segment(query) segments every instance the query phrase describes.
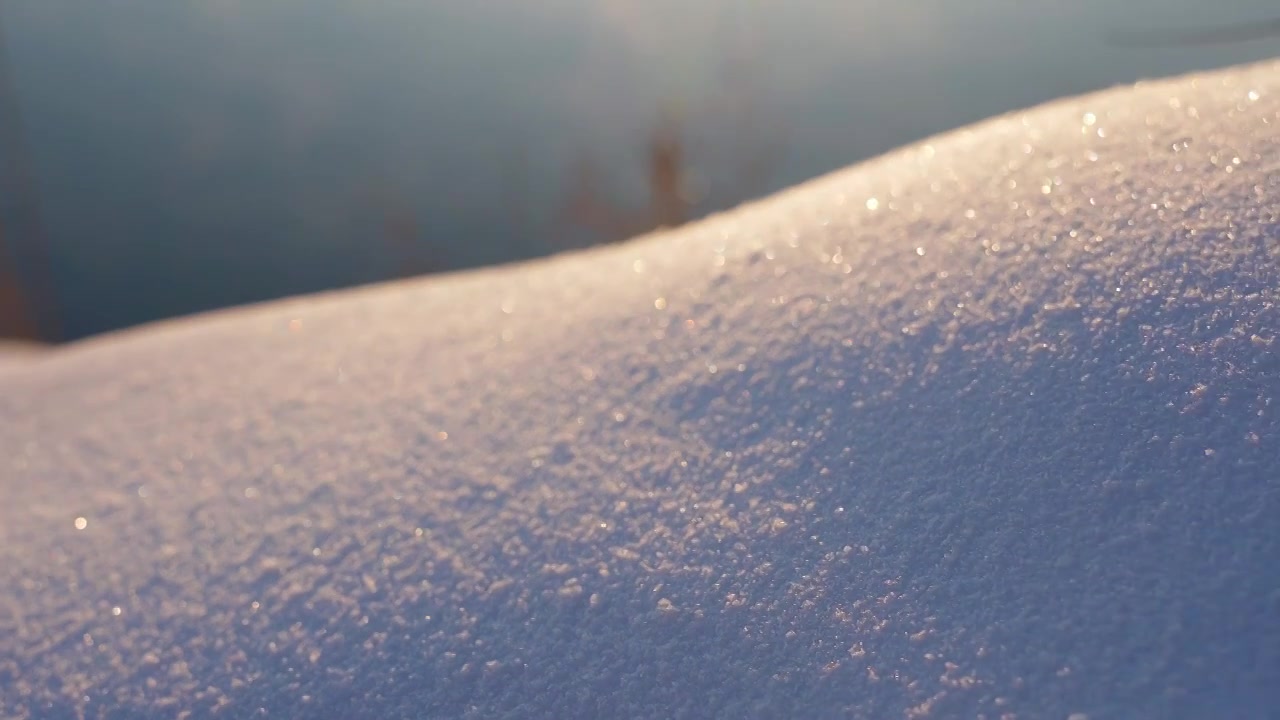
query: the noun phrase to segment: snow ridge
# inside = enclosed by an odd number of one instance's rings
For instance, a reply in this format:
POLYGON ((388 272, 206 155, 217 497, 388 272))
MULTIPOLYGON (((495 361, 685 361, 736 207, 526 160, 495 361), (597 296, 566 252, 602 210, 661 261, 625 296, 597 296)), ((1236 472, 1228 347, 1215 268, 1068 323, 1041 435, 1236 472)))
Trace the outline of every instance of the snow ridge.
POLYGON ((1068 99, 942 136, 687 228, 549 261, 299 299, 170 323, 78 344, 5 369, 0 386, 0 715, 19 717, 1042 717, 1135 718, 1262 717, 1280 702, 1280 534, 1280 428, 1276 420, 1280 196, 1280 64, 1269 63, 1068 99))

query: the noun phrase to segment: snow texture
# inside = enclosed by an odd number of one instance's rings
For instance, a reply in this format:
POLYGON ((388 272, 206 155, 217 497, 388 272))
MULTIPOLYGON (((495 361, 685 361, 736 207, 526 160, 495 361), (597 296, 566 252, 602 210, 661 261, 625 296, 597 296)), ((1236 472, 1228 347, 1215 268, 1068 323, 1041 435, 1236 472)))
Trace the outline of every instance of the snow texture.
POLYGON ((1280 388, 1280 64, 1270 63, 1068 99, 957 131, 684 229, 538 263, 305 298, 168 323, 77 344, 0 372, 0 716, 51 718, 784 717, 1263 718, 1280 708, 1280 434, 1274 399, 1280 388))

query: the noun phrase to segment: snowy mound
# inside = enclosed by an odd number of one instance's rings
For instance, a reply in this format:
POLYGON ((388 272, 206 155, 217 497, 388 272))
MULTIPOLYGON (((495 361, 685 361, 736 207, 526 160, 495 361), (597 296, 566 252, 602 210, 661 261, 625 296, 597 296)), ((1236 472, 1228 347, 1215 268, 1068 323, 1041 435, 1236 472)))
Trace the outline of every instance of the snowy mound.
POLYGON ((541 263, 285 302, 157 326, 72 346, 0 373, 0 717, 200 717, 965 717, 1088 718, 1263 717, 1280 703, 1280 431, 1273 399, 1280 390, 1280 65, 1271 64, 1074 98, 944 136, 683 230, 541 263))

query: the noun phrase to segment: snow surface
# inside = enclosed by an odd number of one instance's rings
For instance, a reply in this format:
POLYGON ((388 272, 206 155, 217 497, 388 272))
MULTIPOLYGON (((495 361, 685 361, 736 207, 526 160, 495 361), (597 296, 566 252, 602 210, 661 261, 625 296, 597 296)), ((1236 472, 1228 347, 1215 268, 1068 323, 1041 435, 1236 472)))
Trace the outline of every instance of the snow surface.
POLYGON ((48 346, 38 343, 0 338, 0 371, 11 366, 37 359, 47 350, 48 346))
POLYGON ((0 373, 0 717, 206 717, 895 717, 1141 718, 1268 717, 1280 703, 1280 435, 1273 399, 1279 388, 1280 64, 1272 63, 1069 99, 958 131, 679 231, 534 264, 310 297, 144 328, 71 346, 0 373))

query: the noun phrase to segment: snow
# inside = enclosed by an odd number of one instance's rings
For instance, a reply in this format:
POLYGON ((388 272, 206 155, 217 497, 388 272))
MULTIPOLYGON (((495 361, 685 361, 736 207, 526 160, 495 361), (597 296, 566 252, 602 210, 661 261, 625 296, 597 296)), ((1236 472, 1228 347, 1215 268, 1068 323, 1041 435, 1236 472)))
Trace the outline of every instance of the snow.
POLYGON ((1280 452, 1276 418, 1280 201, 1280 64, 1270 63, 1071 98, 927 141, 687 228, 544 262, 303 298, 167 323, 75 344, 0 372, 0 715, 19 717, 904 717, 1137 718, 1262 717, 1280 702, 1280 452))
POLYGON ((0 372, 8 367, 39 358, 42 352, 46 350, 47 346, 38 343, 0 338, 0 372))

